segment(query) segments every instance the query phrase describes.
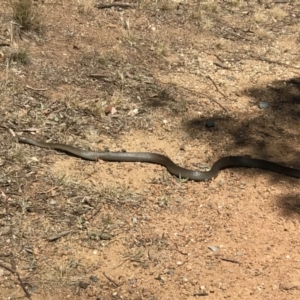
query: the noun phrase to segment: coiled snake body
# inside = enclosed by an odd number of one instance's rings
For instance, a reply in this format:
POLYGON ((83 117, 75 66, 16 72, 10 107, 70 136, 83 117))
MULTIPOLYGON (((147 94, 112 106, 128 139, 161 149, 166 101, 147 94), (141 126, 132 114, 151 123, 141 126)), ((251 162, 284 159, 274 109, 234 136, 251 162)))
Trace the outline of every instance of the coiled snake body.
POLYGON ((28 144, 43 148, 58 150, 81 158, 87 160, 95 161, 100 159, 106 161, 131 162, 144 162, 153 163, 165 166, 170 173, 178 177, 196 181, 207 181, 216 177, 221 169, 237 167, 258 168, 275 172, 293 177, 300 178, 300 170, 283 166, 269 161, 239 156, 222 157, 214 163, 209 171, 204 172, 197 170, 190 170, 177 165, 168 157, 160 154, 148 152, 99 152, 84 150, 68 145, 56 143, 49 143, 38 141, 34 139, 26 137, 19 137, 19 142, 28 144))

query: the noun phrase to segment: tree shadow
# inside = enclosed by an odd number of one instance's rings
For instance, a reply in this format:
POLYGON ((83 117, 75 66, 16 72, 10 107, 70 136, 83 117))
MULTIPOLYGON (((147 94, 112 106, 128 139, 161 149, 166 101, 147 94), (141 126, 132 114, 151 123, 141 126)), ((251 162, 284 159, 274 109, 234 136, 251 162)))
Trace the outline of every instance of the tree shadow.
MULTIPOLYGON (((205 124, 208 119, 204 116, 193 118, 184 122, 184 127, 189 136, 202 142, 208 143, 217 152, 220 147, 222 150, 222 156, 249 155, 254 158, 266 159, 283 165, 292 167, 300 170, 300 149, 298 142, 300 139, 299 123, 300 111, 300 78, 292 78, 285 81, 283 80, 275 81, 262 88, 256 87, 243 90, 241 94, 251 99, 248 111, 234 114, 220 115, 216 114, 208 118, 214 120, 215 126, 211 128, 206 128, 205 124), (260 102, 265 102, 268 108, 262 109, 259 108, 260 102)), ((298 215, 300 211, 300 201, 297 194, 288 193, 278 199, 278 204, 282 209, 283 214, 290 216, 294 214, 298 215)), ((280 180, 278 176, 270 174, 270 185, 276 184, 280 180)), ((284 179, 293 183, 294 179, 288 177, 284 179)))
POLYGON ((297 194, 288 194, 277 199, 277 204, 279 208, 280 206, 282 213, 282 215, 285 216, 292 218, 296 218, 296 219, 300 220, 300 202, 299 195, 297 194))

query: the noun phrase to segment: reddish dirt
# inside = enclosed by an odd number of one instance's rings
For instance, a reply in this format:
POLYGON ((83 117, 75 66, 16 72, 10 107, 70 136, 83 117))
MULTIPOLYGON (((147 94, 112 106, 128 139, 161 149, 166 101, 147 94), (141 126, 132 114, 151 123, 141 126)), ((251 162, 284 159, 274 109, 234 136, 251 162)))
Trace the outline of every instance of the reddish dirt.
POLYGON ((17 143, 17 136, 29 135, 38 139, 64 143, 97 150, 124 151, 150 151, 167 155, 178 164, 187 168, 204 170, 222 156, 243 155, 270 160, 300 169, 299 155, 300 69, 299 1, 280 3, 269 1, 207 1, 129 1, 132 9, 96 9, 90 0, 69 1, 45 0, 37 4, 42 15, 41 30, 22 31, 12 22, 12 11, 8 0, 0 8, 1 20, 0 42, 1 78, 0 203, 0 299, 26 298, 25 289, 34 300, 46 299, 200 299, 300 299, 299 179, 262 170, 241 168, 222 170, 217 178, 209 182, 184 181, 171 176, 163 166, 141 163, 89 162, 57 152, 17 143), (104 113, 108 106, 117 110, 114 115, 104 113), (259 109, 259 102, 267 102, 267 109, 259 109), (204 125, 211 119, 215 127, 208 128, 204 125))

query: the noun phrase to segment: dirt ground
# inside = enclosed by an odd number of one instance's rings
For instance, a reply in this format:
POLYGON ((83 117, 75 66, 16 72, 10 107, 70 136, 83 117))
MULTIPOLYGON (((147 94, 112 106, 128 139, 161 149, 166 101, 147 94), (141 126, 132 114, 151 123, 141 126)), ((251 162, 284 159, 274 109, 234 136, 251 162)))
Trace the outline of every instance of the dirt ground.
POLYGON ((89 162, 54 151, 18 143, 17 136, 29 136, 46 141, 65 143, 87 149, 118 151, 147 151, 165 154, 181 166, 192 169, 207 170, 220 156, 243 155, 269 160, 300 169, 300 51, 300 1, 241 1, 152 0, 128 1, 129 7, 96 8, 91 0, 56 0, 34 1, 35 7, 42 17, 38 27, 25 31, 14 21, 10 1, 1 1, 0 16, 0 154, 0 299, 17 299, 29 297, 34 300, 63 299, 150 299, 300 299, 300 190, 299 179, 262 170, 238 168, 222 170, 217 178, 208 182, 185 181, 171 176, 163 166, 143 163, 89 162))

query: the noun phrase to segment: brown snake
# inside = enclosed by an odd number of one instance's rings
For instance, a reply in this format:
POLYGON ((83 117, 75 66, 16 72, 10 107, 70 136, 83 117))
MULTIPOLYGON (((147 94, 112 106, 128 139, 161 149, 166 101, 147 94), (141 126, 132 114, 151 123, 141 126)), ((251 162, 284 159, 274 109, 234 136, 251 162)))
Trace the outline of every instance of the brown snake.
POLYGON ((160 154, 148 152, 99 152, 84 150, 68 145, 56 143, 49 143, 38 141, 34 139, 26 137, 19 137, 19 142, 28 144, 43 148, 58 150, 81 158, 87 160, 95 161, 100 159, 106 161, 131 162, 144 162, 153 163, 165 166, 170 173, 178 177, 196 181, 207 181, 216 177, 221 169, 237 167, 258 168, 275 172, 293 177, 300 178, 300 170, 283 166, 266 160, 257 159, 239 156, 233 156, 221 158, 215 162, 209 171, 204 172, 197 170, 191 170, 178 166, 168 157, 160 154))

